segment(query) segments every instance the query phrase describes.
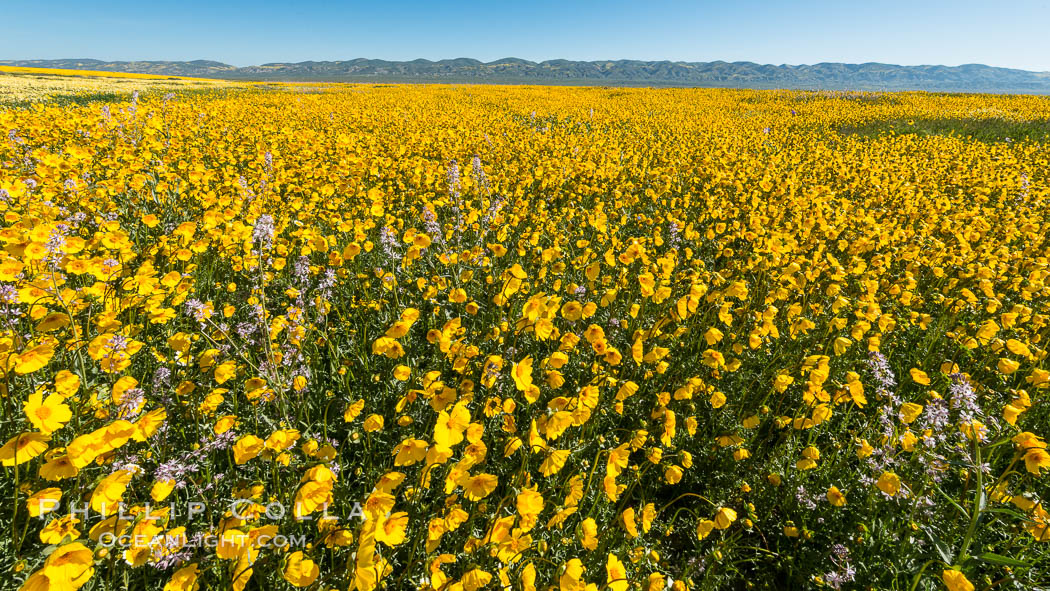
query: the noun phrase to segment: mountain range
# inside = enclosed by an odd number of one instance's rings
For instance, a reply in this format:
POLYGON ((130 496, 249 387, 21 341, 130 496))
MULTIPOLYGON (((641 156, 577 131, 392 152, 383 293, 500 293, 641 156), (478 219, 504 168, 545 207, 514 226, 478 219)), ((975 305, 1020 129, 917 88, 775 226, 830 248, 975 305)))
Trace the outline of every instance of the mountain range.
POLYGON ((25 60, 0 61, 0 65, 158 74, 163 75, 265 81, 502 83, 588 85, 823 89, 836 90, 916 90, 962 92, 1050 93, 1050 72, 1037 72, 972 64, 958 66, 824 63, 809 65, 773 65, 748 62, 701 62, 624 60, 590 61, 552 60, 537 62, 516 58, 506 58, 488 62, 465 58, 438 60, 391 61, 360 58, 344 61, 311 61, 238 67, 215 61, 103 61, 91 59, 25 60))

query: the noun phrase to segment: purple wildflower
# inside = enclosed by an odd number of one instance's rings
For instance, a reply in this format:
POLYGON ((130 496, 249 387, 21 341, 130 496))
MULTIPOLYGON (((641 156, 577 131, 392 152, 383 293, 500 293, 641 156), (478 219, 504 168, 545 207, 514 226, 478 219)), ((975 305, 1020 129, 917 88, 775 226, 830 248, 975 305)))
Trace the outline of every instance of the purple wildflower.
POLYGON ((396 251, 398 240, 394 231, 389 226, 385 226, 381 229, 380 236, 380 241, 385 254, 389 258, 393 260, 400 260, 400 256, 396 251))
POLYGON ((451 160, 448 167, 447 171, 448 189, 450 194, 458 198, 459 197, 460 173, 460 168, 456 160, 451 160))
POLYGON ((274 223, 274 218, 268 214, 262 214, 256 220, 253 231, 253 240, 261 245, 262 248, 269 248, 272 244, 276 231, 274 223))
POLYGON ((981 415, 981 410, 977 403, 977 395, 972 386, 965 376, 959 373, 955 373, 950 375, 952 383, 949 389, 951 404, 951 408, 958 411, 960 422, 969 423, 977 416, 981 415))

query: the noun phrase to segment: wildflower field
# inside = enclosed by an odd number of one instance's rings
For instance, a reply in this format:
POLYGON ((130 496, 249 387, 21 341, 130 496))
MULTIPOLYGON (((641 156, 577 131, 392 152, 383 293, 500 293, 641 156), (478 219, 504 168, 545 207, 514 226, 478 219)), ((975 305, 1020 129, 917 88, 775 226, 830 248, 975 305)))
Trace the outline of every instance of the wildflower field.
MULTIPOLYGON (((189 90, 194 89, 199 91, 237 86, 237 84, 228 81, 193 78, 167 77, 153 75, 99 71, 69 70, 4 66, 0 64, 0 108, 23 105, 36 102, 49 102, 53 104, 81 104, 89 102, 118 101, 121 97, 128 98, 135 91, 189 90)), ((250 86, 242 83, 238 86, 250 86)))
POLYGON ((1050 361, 1050 145, 1047 97, 724 90, 345 85, 147 94, 80 106, 42 103, 0 109, 0 464, 0 589, 616 590, 795 589, 1050 589, 1050 361))

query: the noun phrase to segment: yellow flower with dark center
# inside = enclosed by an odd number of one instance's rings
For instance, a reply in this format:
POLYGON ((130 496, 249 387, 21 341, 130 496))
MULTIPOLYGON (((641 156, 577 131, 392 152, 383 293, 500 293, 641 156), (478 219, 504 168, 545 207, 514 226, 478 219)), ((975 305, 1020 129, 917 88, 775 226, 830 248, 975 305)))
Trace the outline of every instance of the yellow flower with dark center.
POLYGON ((612 591, 625 591, 629 588, 630 583, 627 577, 627 572, 623 564, 614 554, 610 553, 607 558, 606 567, 606 588, 612 591))
POLYGON ((68 405, 64 403, 64 397, 57 393, 53 393, 44 398, 42 393, 38 392, 29 395, 24 405, 24 410, 28 419, 41 433, 48 434, 61 428, 72 419, 72 412, 68 405))
POLYGON ((1024 459, 1027 471, 1037 476, 1041 475, 1042 470, 1046 469, 1050 469, 1050 453, 1045 449, 1036 447, 1032 447, 1025 452, 1024 459))
POLYGON ((48 449, 49 436, 43 433, 21 433, 8 440, 0 449, 0 464, 7 466, 16 466, 35 458, 48 449))
POLYGON ((470 500, 474 501, 478 501, 486 497, 493 492, 498 484, 498 477, 492 474, 483 473, 475 475, 464 474, 456 483, 463 488, 465 497, 470 500))
POLYGON ((835 486, 831 486, 827 491, 826 496, 827 500, 832 506, 839 507, 846 505, 846 495, 835 486))
POLYGON ((398 512, 391 514, 381 516, 376 524, 376 540, 390 546, 397 546, 405 541, 406 529, 410 518, 406 512, 398 512))

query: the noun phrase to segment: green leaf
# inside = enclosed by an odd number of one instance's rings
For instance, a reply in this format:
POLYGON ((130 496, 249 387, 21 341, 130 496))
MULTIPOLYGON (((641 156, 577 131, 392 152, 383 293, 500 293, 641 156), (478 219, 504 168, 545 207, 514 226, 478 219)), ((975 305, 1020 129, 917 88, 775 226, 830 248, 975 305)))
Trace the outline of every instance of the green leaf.
POLYGON ((1022 522, 1029 522, 1032 520, 1024 515, 1016 511, 1010 509, 998 507, 994 507, 985 510, 986 512, 999 514, 1008 515, 1022 522))
POLYGON ((1031 564, 1013 558, 989 552, 986 552, 976 557, 980 560, 990 563, 1013 567, 1030 568, 1031 564))
POLYGON ((939 538, 932 528, 926 527, 922 527, 922 530, 931 541, 943 561, 947 564, 953 564, 953 555, 950 547, 939 538))

